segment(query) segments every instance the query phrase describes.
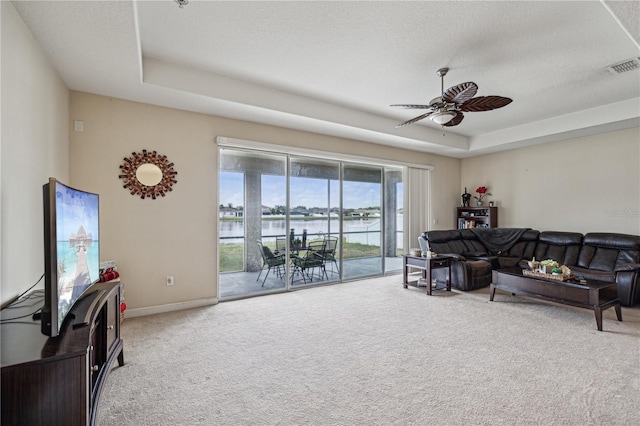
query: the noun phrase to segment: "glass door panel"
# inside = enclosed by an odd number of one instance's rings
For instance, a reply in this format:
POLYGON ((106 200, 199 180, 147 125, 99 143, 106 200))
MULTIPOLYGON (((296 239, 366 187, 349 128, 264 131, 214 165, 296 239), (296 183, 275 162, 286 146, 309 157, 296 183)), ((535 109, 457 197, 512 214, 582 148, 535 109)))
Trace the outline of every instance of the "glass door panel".
POLYGON ((285 289, 288 263, 285 253, 278 252, 276 245, 278 236, 284 235, 286 227, 286 220, 284 208, 286 197, 286 156, 227 149, 221 149, 219 171, 219 237, 218 241, 219 263, 219 297, 223 299, 285 289))
POLYGON ((384 167, 385 188, 384 197, 384 233, 385 273, 402 270, 402 256, 404 252, 403 231, 403 182, 402 175, 404 170, 400 167, 384 167))
POLYGON ((352 278, 379 274, 383 273, 382 241, 383 218, 382 203, 382 168, 380 167, 344 163, 343 167, 342 196, 342 217, 343 245, 342 249, 343 263, 343 278, 352 278))
POLYGON ((292 287, 311 285, 339 279, 339 257, 335 248, 336 238, 339 233, 339 222, 335 212, 339 207, 339 162, 300 157, 290 157, 290 184, 289 235, 287 240, 290 249, 291 271, 291 283, 292 287), (333 252, 328 251, 328 247, 333 247, 333 252))

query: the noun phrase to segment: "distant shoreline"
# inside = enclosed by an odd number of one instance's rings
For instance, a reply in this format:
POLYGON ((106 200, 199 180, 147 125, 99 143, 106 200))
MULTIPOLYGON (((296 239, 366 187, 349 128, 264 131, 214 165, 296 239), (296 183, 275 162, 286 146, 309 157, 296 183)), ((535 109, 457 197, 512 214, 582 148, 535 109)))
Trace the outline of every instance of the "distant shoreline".
MULTIPOLYGON (((338 216, 329 216, 328 218, 332 220, 337 220, 341 219, 346 221, 366 219, 380 219, 380 215, 371 215, 369 216, 343 216, 342 218, 338 216)), ((327 216, 290 216, 290 220, 302 221, 325 220, 327 219, 327 216)), ((284 220, 287 218, 282 215, 262 215, 260 220, 284 220)), ((219 219, 222 221, 242 221, 246 218, 242 217, 220 217, 219 219)))

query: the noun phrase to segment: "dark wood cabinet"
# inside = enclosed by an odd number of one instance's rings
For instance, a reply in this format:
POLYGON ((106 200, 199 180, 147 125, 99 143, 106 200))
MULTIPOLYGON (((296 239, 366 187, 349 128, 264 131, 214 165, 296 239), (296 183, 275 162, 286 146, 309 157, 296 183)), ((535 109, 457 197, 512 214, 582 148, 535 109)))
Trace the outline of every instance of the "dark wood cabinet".
POLYGON ((494 228, 498 226, 498 208, 494 206, 490 206, 486 207, 457 207, 456 214, 456 223, 458 229, 464 229, 480 227, 490 228, 494 228))
POLYGON ((40 321, 34 321, 29 314, 26 318, 16 318, 34 311, 33 307, 38 305, 38 291, 29 296, 28 302, 2 312, 4 321, 1 326, 1 425, 84 425, 93 424, 103 383, 116 358, 120 366, 124 365, 123 344, 120 334, 119 312, 121 293, 121 283, 101 283, 93 286, 85 296, 77 302, 72 311, 72 316, 65 321, 60 335, 52 338, 40 333, 40 321))

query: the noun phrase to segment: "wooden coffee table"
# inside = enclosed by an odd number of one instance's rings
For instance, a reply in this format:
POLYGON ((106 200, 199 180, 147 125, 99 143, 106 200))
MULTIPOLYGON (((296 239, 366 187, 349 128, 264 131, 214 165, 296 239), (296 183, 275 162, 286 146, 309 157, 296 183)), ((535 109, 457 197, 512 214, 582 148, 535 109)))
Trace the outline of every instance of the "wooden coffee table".
POLYGON ((576 280, 560 281, 522 275, 522 269, 511 268, 492 271, 492 283, 490 287, 490 301, 494 300, 495 290, 498 289, 517 294, 569 305, 590 309, 594 311, 598 330, 602 332, 602 311, 614 306, 618 321, 622 321, 621 305, 617 295, 616 283, 591 280, 580 282, 576 280))

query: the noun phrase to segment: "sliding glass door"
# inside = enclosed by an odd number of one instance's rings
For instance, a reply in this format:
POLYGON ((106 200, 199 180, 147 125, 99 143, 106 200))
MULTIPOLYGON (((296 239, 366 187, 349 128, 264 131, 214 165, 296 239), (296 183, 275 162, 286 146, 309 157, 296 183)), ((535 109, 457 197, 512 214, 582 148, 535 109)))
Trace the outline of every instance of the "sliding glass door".
POLYGON ((403 252, 402 167, 389 167, 294 155, 221 147, 219 168, 218 239, 219 265, 219 296, 222 300, 370 276, 401 270, 401 257, 403 252))
POLYGON ((284 252, 278 250, 277 239, 286 236, 286 156, 233 150, 221 149, 219 171, 219 232, 218 246, 219 258, 219 285, 221 298, 244 296, 264 292, 282 290, 286 288, 288 261, 284 252))
POLYGON ((340 209, 339 184, 340 164, 334 161, 300 157, 292 157, 290 163, 290 229, 291 257, 293 262, 291 281, 292 286, 311 285, 339 279, 339 250, 336 246, 339 239, 339 213, 340 209), (332 257, 326 260, 325 252, 332 257))
POLYGON ((343 250, 344 266, 343 278, 351 278, 381 274, 383 270, 382 251, 382 245, 383 213, 381 208, 382 204, 382 167, 357 164, 343 164, 343 206, 342 225, 344 246, 343 250))
POLYGON ((384 214, 384 248, 385 272, 402 271, 402 256, 404 253, 404 225, 403 168, 386 166, 384 169, 384 198, 383 202, 384 214))

